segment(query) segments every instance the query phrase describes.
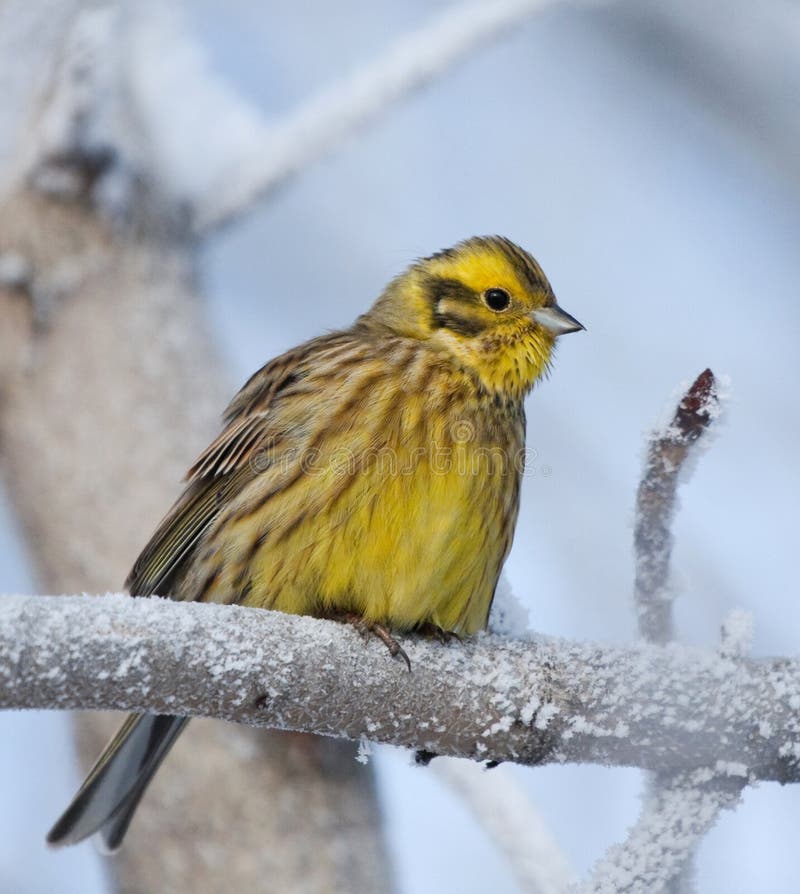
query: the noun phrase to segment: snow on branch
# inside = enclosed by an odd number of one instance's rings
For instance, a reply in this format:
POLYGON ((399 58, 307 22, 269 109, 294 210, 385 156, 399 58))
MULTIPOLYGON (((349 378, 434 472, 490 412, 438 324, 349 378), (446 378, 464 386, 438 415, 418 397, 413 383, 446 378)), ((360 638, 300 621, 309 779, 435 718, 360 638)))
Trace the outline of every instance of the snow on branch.
POLYGON ((412 33, 399 39, 377 58, 314 97, 280 125, 271 130, 253 129, 254 140, 243 143, 238 154, 231 158, 219 178, 193 203, 196 229, 201 233, 227 222, 245 211, 268 192, 321 157, 345 139, 408 95, 426 85, 468 56, 529 16, 553 4, 554 0, 478 0, 448 8, 412 33))
MULTIPOLYGON (((745 765, 717 763, 715 769, 654 773, 649 777, 640 816, 624 843, 614 846, 594 868, 591 877, 582 890, 586 894, 611 890, 628 893, 658 891, 673 894, 691 889, 692 858, 701 840, 715 822, 722 809, 737 805, 748 775, 745 765)), ((641 636, 647 642, 665 644, 675 639, 669 578, 672 541, 670 528, 675 511, 677 487, 705 432, 721 412, 717 382, 710 368, 702 372, 683 395, 669 423, 656 429, 651 435, 642 479, 637 494, 634 536, 636 569, 634 596, 641 636)), ((731 660, 742 655, 731 634, 729 647, 724 650, 731 660)))
POLYGON ((636 574, 634 590, 640 633, 646 641, 665 644, 673 639, 672 598, 668 588, 669 568, 672 545, 671 525, 676 501, 676 492, 681 473, 692 450, 712 420, 720 414, 716 380, 709 368, 700 374, 681 399, 670 424, 652 434, 648 448, 644 471, 637 495, 634 535, 636 574))
POLYGON ((521 891, 531 894, 565 894, 574 879, 566 857, 550 831, 544 818, 532 803, 528 794, 521 789, 517 780, 506 766, 487 771, 473 763, 439 758, 431 765, 435 774, 444 781, 472 807, 472 813, 501 852, 505 855, 521 891))
POLYGON ((664 771, 733 765, 753 779, 800 781, 800 661, 781 658, 766 661, 742 660, 674 645, 660 648, 645 644, 627 647, 544 638, 520 642, 486 634, 450 646, 411 635, 402 639, 413 669, 389 658, 381 642, 364 642, 353 630, 333 622, 243 607, 187 603, 113 595, 104 597, 0 596, 0 707, 127 710, 209 716, 256 725, 416 747, 439 754, 533 765, 554 762, 588 762, 664 771))
POLYGON ((604 858, 595 868, 590 881, 580 889, 581 894, 648 894, 665 891, 686 864, 687 857, 714 824, 721 810, 738 804, 746 777, 745 768, 735 764, 668 775, 664 780, 657 780, 649 797, 647 809, 643 811, 624 844, 612 847, 604 858), (722 769, 728 776, 719 776, 722 769))

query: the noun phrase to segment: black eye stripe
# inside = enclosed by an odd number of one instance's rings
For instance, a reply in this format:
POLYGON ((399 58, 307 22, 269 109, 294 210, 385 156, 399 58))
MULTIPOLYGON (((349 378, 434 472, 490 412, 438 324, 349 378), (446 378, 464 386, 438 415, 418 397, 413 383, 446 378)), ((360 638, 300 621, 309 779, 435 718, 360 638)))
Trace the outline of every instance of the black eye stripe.
POLYGON ((499 288, 489 288, 484 293, 484 299, 488 307, 494 311, 499 312, 505 310, 510 306, 511 298, 509 294, 505 289, 499 288))
POLYGON ((427 282, 432 314, 432 324, 434 328, 445 328, 466 336, 474 336, 483 331, 484 325, 482 321, 470 317, 469 308, 477 303, 479 295, 459 280, 440 277, 430 277, 427 282))

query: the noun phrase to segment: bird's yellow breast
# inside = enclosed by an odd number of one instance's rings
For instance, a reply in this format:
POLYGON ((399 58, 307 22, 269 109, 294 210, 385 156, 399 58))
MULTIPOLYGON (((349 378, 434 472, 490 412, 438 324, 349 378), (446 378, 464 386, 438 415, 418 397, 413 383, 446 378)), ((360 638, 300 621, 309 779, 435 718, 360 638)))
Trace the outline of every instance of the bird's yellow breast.
POLYGON ((375 431, 359 422, 359 413, 343 422, 334 436, 329 429, 323 444, 287 466, 277 462, 248 488, 212 540, 221 545, 205 564, 218 562, 213 587, 206 597, 302 614, 351 612, 398 629, 409 629, 426 622, 460 633, 473 633, 484 626, 502 564, 509 550, 517 512, 524 432, 521 412, 497 407, 490 399, 478 405, 470 391, 468 400, 458 397, 459 389, 436 383, 431 392, 450 396, 441 406, 431 407, 427 393, 377 390, 370 403, 370 415, 384 421, 375 431), (265 493, 273 494, 268 501, 257 501, 265 493), (225 562, 226 554, 238 560, 225 562))

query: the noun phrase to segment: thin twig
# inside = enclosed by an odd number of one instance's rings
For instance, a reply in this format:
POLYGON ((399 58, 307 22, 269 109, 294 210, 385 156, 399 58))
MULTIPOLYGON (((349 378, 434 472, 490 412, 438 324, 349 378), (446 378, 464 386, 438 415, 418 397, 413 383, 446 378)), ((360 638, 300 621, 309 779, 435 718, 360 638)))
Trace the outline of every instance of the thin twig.
POLYGON ((680 473, 692 449, 719 411, 716 382, 711 369, 706 369, 697 378, 681 400, 670 424, 662 430, 654 433, 649 446, 644 471, 637 495, 634 537, 636 573, 634 591, 640 633, 645 641, 662 644, 673 640, 672 598, 668 585, 672 540, 671 528, 680 473))
MULTIPOLYGON (((717 385, 712 371, 707 368, 698 376, 679 403, 671 423, 663 432, 655 434, 650 443, 645 471, 638 491, 635 536, 636 575, 634 593, 641 636, 648 642, 664 643, 674 639, 673 595, 669 587, 672 540, 671 526, 680 474, 689 455, 718 411, 717 385)), ((653 863, 664 894, 689 894, 694 888, 694 855, 698 844, 715 820, 722 807, 738 803, 742 783, 736 780, 716 789, 712 782, 703 790, 690 788, 691 774, 651 774, 647 782, 642 815, 627 844, 629 849, 640 847, 635 835, 650 836, 650 849, 644 848, 644 854, 657 855, 662 841, 674 841, 672 850, 653 863), (674 813, 674 804, 685 803, 683 812, 674 813), (730 791, 735 791, 735 801, 730 800, 730 791)), ((657 890, 655 878, 648 890, 657 890)))
MULTIPOLYGON (((615 891, 631 894, 660 892, 682 894, 692 889, 692 858, 698 844, 723 808, 737 804, 748 772, 720 777, 714 770, 700 769, 687 773, 653 773, 648 780, 641 813, 625 842, 612 848, 595 867, 585 892, 605 891, 611 884, 615 891)), ((640 634, 645 641, 663 645, 675 639, 669 578, 672 543, 671 524, 674 516, 677 488, 688 457, 719 412, 717 385, 710 368, 700 374, 681 399, 669 425, 651 435, 643 476, 638 489, 634 538, 636 571, 634 591, 640 634)))

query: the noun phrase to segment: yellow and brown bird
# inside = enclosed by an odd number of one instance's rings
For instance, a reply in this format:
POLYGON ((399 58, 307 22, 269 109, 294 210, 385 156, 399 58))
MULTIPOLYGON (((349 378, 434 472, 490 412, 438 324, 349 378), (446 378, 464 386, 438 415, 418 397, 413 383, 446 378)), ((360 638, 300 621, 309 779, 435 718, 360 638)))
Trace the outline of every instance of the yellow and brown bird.
MULTIPOLYGON (((557 336, 584 328, 558 306, 548 281, 534 258, 506 238, 475 237, 419 261, 389 283, 372 308, 348 329, 318 337, 269 362, 245 384, 226 410, 224 430, 190 468, 185 489, 135 563, 126 584, 132 596, 162 595, 177 599, 229 603, 352 620, 382 636, 394 655, 401 651, 390 631, 422 629, 466 635, 484 628, 500 572, 511 545, 518 509, 525 436, 524 397, 548 368, 557 336)), ((118 847, 150 779, 188 720, 177 716, 131 715, 103 752, 75 798, 47 836, 52 845, 75 843, 99 831, 109 850, 118 847)))

